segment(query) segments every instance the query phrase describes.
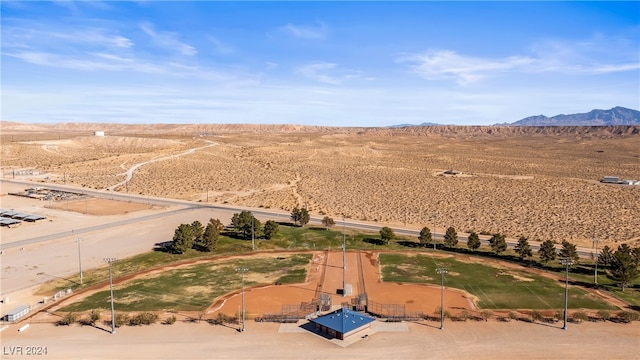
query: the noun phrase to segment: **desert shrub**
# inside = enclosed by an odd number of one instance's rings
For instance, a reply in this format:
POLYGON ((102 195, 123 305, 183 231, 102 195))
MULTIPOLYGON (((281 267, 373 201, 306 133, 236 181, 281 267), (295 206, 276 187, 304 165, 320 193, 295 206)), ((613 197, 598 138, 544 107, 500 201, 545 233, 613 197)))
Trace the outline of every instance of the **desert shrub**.
POLYGON ((175 315, 171 315, 171 316, 166 319, 165 318, 164 324, 169 325, 171 325, 175 323, 176 321, 176 317, 175 315))
POLYGON ((149 312, 145 312, 137 314, 129 319, 129 326, 150 325, 156 323, 158 319, 159 318, 157 314, 149 312))
POLYGON ((57 323, 57 325, 62 326, 68 326, 76 322, 77 320, 77 314, 73 312, 69 312, 60 319, 57 323))
POLYGON ((238 321, 239 317, 235 315, 234 316, 230 316, 226 314, 222 313, 218 313, 215 319, 209 320, 209 323, 216 325, 220 325, 228 323, 238 323, 238 321))
POLYGON ((611 317, 610 313, 608 311, 604 310, 600 310, 597 312, 597 316, 603 321, 608 321, 611 317))
POLYGON ((535 310, 530 314, 532 320, 535 321, 541 321, 543 318, 543 316, 539 311, 535 310))
POLYGON ((510 311, 508 316, 510 320, 518 320, 519 318, 517 313, 512 311, 511 313, 510 311))
POLYGON ((127 314, 117 313, 119 314, 115 314, 115 318, 114 323, 115 323, 115 327, 120 327, 128 323, 130 318, 129 319, 129 315, 127 314))
POLYGON ((481 312, 481 316, 484 321, 486 321, 492 317, 493 316, 493 312, 490 310, 484 310, 481 312))
POLYGON ((573 313, 571 317, 572 320, 577 323, 580 323, 589 319, 588 315, 584 312, 580 311, 573 313))
POLYGON ((95 310, 92 310, 89 316, 89 321, 91 325, 95 325, 96 322, 98 322, 101 316, 101 314, 99 310, 97 309, 93 309, 95 310))
POLYGON ((564 315, 563 316, 563 312, 559 311, 557 311, 554 315, 554 319, 558 321, 562 320, 564 315))
POLYGON ((640 315, 634 312, 627 311, 623 311, 619 313, 618 314, 616 318, 621 322, 624 323, 629 323, 633 321, 637 321, 640 317, 640 315))
POLYGON ((463 310, 460 315, 460 320, 465 321, 473 316, 471 314, 468 310, 467 312, 467 310, 463 310))

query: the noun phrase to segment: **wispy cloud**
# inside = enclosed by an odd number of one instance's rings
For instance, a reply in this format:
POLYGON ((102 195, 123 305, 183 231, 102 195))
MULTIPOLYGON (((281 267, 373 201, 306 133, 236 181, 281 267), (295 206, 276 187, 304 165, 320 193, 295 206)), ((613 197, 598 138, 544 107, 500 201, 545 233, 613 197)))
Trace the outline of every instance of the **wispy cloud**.
POLYGON ((328 30, 326 26, 322 23, 316 26, 312 26, 296 25, 290 23, 279 28, 286 33, 297 38, 304 39, 323 39, 328 35, 328 30))
POLYGON ((359 77, 359 72, 352 70, 339 68, 337 64, 326 62, 316 62, 304 65, 298 68, 297 72, 313 80, 324 83, 334 85, 338 85, 350 79, 353 79, 359 77))
POLYGON ((197 49, 193 46, 186 43, 182 42, 177 38, 177 34, 169 32, 160 31, 156 31, 153 24, 147 22, 140 25, 140 29, 145 33, 159 46, 168 50, 173 50, 177 51, 183 55, 189 56, 193 56, 198 53, 197 49))
POLYGON ((466 85, 505 73, 526 73, 531 74, 556 72, 566 74, 602 74, 631 71, 640 69, 640 61, 638 61, 637 45, 630 44, 624 39, 615 40, 598 36, 591 39, 573 42, 558 40, 549 40, 538 42, 531 47, 532 55, 516 55, 500 58, 479 57, 460 54, 452 50, 440 49, 430 49, 423 53, 409 54, 398 57, 396 62, 408 65, 414 73, 428 80, 453 80, 460 85, 466 85))
POLYGON ((403 63, 409 63, 413 70, 419 75, 430 80, 453 79, 461 85, 465 85, 482 79, 492 73, 503 72, 525 67, 536 61, 527 57, 520 57, 516 56, 500 59, 490 59, 460 55, 453 51, 449 50, 430 50, 423 54, 416 54, 399 57, 398 62, 403 63))

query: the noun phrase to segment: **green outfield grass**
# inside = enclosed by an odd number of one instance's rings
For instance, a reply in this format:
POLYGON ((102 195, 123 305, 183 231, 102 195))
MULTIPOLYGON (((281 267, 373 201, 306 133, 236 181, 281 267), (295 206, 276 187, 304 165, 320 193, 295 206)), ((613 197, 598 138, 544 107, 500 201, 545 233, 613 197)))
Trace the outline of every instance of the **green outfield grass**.
MULTIPOLYGON (((121 311, 152 311, 156 310, 177 311, 200 311, 211 305, 215 298, 241 288, 241 277, 235 269, 244 267, 249 269, 245 276, 245 286, 273 283, 303 283, 307 274, 305 268, 311 260, 311 254, 298 254, 289 256, 277 256, 255 259, 241 259, 214 261, 187 266, 151 275, 131 281, 121 285, 114 286, 115 307, 121 311), (259 274, 260 281, 253 280, 253 274, 259 274)), ((110 297, 109 290, 95 293, 80 301, 65 307, 61 311, 87 311, 93 309, 110 309, 110 297)))
MULTIPOLYGON (((556 309, 563 306, 564 284, 560 281, 553 281, 530 273, 525 270, 510 270, 513 275, 533 281, 521 281, 492 267, 465 263, 449 259, 437 260, 452 269, 445 285, 468 291, 480 299, 479 307, 488 308, 519 308, 556 309)), ((231 233, 221 236, 215 251, 210 253, 189 250, 183 254, 175 254, 159 251, 153 251, 117 261, 113 267, 113 277, 118 278, 156 267, 197 259, 214 259, 221 255, 288 250, 341 250, 343 241, 342 229, 339 223, 329 229, 313 226, 299 227, 282 223, 279 228, 279 233, 271 240, 255 238, 256 251, 252 251, 251 240, 241 239, 231 233)), ((429 255, 435 250, 420 247, 416 238, 400 237, 386 245, 379 243, 379 233, 347 230, 345 234, 347 250, 371 250, 376 251, 399 250, 420 255, 414 256, 390 254, 380 254, 386 265, 383 274, 386 281, 439 283, 435 273, 435 263, 429 255)), ((157 298, 155 308, 197 309, 203 307, 204 299, 238 289, 237 279, 233 277, 226 282, 214 283, 215 290, 208 291, 202 298, 196 293, 187 300, 169 299, 168 294, 157 298)), ((46 295, 62 289, 87 287, 108 280, 108 266, 84 271, 84 285, 80 287, 78 275, 55 280, 42 286, 40 293, 46 295)), ((640 278, 636 278, 632 286, 623 293, 601 270, 599 278, 600 289, 605 290, 636 308, 640 308, 640 278)), ((179 278, 187 286, 197 286, 175 274, 175 279, 168 278, 150 288, 156 280, 145 282, 135 281, 126 285, 131 292, 154 294, 166 292, 171 286, 171 282, 180 283, 179 278)), ((611 309, 597 297, 593 298, 585 291, 575 286, 570 289, 570 308, 611 309)), ((582 259, 580 264, 570 269, 570 280, 574 285, 593 286, 592 263, 582 259)), ((473 253, 466 250, 461 242, 453 251, 481 259, 485 257, 519 263, 513 251, 509 250, 499 256, 493 255, 485 246, 473 253)), ((121 304, 123 309, 139 310, 151 303, 145 299, 144 306, 133 296, 127 296, 123 289, 117 288, 115 298, 126 298, 128 302, 121 304)), ((281 275, 280 283, 297 282, 304 278, 304 271, 298 268, 291 268, 289 272, 281 275)), ((564 268, 555 261, 543 268, 549 272, 564 277, 564 268)), ((91 296, 94 305, 109 297, 103 293, 91 296)), ((226 279, 227 274, 223 270, 216 279, 226 279)), ((438 254, 448 253, 449 249, 443 249, 439 246, 438 254)), ((535 258, 528 264, 540 267, 535 258)), ((213 280, 206 278, 199 283, 206 284, 213 280)), ((89 304, 78 307, 90 309, 89 304)), ((239 265, 244 260, 236 260, 239 265)), ((256 268, 257 263, 249 267, 256 268)), ((103 303, 98 307, 105 307, 103 303)))
MULTIPOLYGON (((436 268, 441 267, 447 268, 449 273, 445 275, 444 286, 464 290, 479 298, 478 307, 486 309, 560 309, 564 307, 564 282, 550 279, 524 271, 511 269, 500 269, 492 266, 473 263, 462 262, 452 258, 436 258, 425 255, 419 255, 411 256, 403 254, 388 253, 379 255, 382 271, 383 281, 390 282, 404 282, 440 284, 441 278, 436 272, 436 268)), ((577 287, 570 287, 569 294, 569 308, 574 309, 582 308, 593 309, 617 309, 598 298, 577 287)))

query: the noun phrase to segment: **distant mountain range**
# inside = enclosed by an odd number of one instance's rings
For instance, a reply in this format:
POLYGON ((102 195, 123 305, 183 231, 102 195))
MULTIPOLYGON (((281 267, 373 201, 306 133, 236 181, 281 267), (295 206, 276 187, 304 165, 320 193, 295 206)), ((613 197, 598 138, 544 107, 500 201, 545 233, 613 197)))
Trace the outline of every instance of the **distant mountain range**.
MULTIPOLYGON (((601 126, 624 125, 640 125, 640 111, 635 110, 622 107, 615 107, 608 110, 595 109, 587 113, 567 114, 569 115, 562 114, 551 117, 540 115, 532 116, 510 123, 505 123, 493 124, 496 126, 601 126)), ((408 124, 403 124, 388 126, 391 128, 399 128, 417 126, 446 126, 442 124, 426 122, 418 125, 408 124)))
POLYGON ((595 109, 587 113, 570 114, 568 115, 562 114, 551 117, 548 117, 543 115, 531 116, 509 124, 501 124, 503 125, 526 126, 599 126, 622 125, 640 125, 640 111, 630 109, 622 107, 615 107, 608 110, 595 109))
POLYGON ((400 124, 388 126, 388 127, 393 128, 399 128, 415 126, 442 126, 443 124, 427 122, 423 122, 425 123, 417 124, 400 124))

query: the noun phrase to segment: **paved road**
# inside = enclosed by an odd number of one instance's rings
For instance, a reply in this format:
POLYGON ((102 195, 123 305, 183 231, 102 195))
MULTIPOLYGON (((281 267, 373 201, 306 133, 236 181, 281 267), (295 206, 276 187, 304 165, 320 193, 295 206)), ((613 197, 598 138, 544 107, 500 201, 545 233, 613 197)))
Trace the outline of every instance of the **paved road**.
MULTIPOLYGON (((124 194, 110 191, 89 189, 67 185, 47 184, 3 179, 2 182, 22 185, 26 187, 40 186, 55 190, 79 193, 98 198, 126 201, 162 206, 178 206, 183 208, 161 213, 133 218, 106 224, 79 229, 74 229, 73 233, 65 232, 38 237, 0 245, 0 249, 4 249, 47 241, 72 235, 94 231, 117 226, 129 225, 138 222, 169 216, 174 214, 199 208, 221 211, 227 211, 233 213, 245 210, 253 211, 254 216, 263 218, 289 220, 290 214, 284 211, 267 209, 215 204, 210 205, 205 203, 182 200, 144 196, 132 194, 124 194)), ((350 229, 378 232, 384 225, 356 221, 345 219, 336 221, 336 227, 343 226, 350 229)), ((419 237, 419 231, 414 229, 391 227, 396 234, 411 237, 419 237)), ((588 258, 594 250, 589 248, 578 248, 578 254, 582 257, 588 258)), ((320 225, 322 218, 312 216, 309 224, 320 225)), ((533 251, 537 251, 542 243, 529 241, 533 251)), ((512 249, 517 243, 517 239, 507 239, 507 245, 512 249)), ((483 245, 489 245, 489 236, 479 236, 483 245)), ((467 234, 458 236, 458 242, 466 244, 467 234)), ((443 240, 444 234, 436 232, 433 237, 437 240, 443 240)))

